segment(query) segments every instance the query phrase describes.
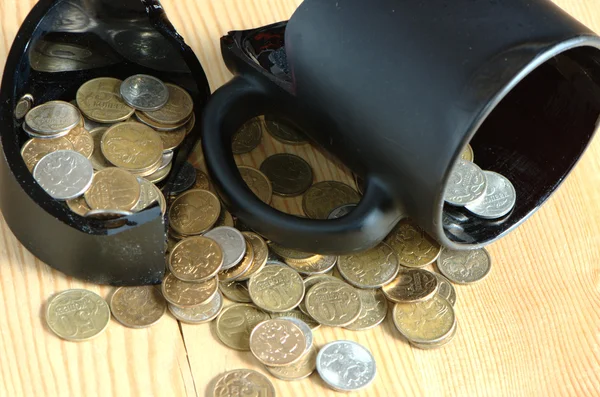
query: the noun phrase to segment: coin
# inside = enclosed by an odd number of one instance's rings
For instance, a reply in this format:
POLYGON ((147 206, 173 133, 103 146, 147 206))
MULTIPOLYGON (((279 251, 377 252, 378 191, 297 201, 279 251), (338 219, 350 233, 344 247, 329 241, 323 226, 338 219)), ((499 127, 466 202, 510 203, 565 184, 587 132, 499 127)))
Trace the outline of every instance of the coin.
MULTIPOLYGON (((108 209, 110 210, 102 209, 95 209, 87 212, 84 216, 86 217, 103 220, 111 220, 120 218, 125 217, 132 216, 133 212, 121 210, 108 209)), ((119 223, 114 227, 118 227, 124 225, 124 223, 119 223)))
POLYGON ((329 214, 327 219, 337 219, 347 215, 354 210, 357 206, 356 204, 347 204, 339 207, 335 209, 329 214))
POLYGON ((217 242, 209 238, 201 236, 194 236, 183 239, 175 245, 169 256, 168 264, 170 272, 176 277, 181 280, 191 282, 200 282, 215 277, 220 270, 223 262, 223 253, 221 248, 217 242))
POLYGON ((213 239, 220 245, 224 253, 224 260, 222 270, 225 270, 231 268, 239 263, 243 259, 246 252, 246 244, 244 236, 237 230, 231 227, 222 226, 213 229, 206 233, 205 236, 213 239))
POLYGON ((386 317, 388 309, 388 304, 385 295, 379 290, 373 290, 357 289, 361 302, 361 310, 359 318, 344 328, 355 331, 361 331, 373 328, 382 323, 386 317))
POLYGON ((41 139, 33 138, 26 141, 21 150, 21 155, 29 171, 32 172, 35 166, 43 157, 52 152, 60 150, 73 150, 73 146, 70 141, 63 137, 59 138, 51 139, 41 139))
POLYGON ((406 218, 401 220, 384 241, 391 246, 393 250, 397 253, 400 264, 406 267, 423 267, 435 261, 441 253, 441 247, 435 240, 430 237, 415 223, 411 220, 406 218))
POLYGON ((461 154, 461 159, 467 161, 473 162, 474 160, 474 152, 470 144, 467 144, 462 153, 461 154))
POLYGON ((272 366, 265 366, 265 369, 273 376, 281 380, 288 381, 295 381, 304 379, 311 375, 316 369, 317 348, 313 347, 295 363, 285 366, 280 366, 276 367, 272 366))
POLYGON ((156 132, 150 128, 142 124, 133 122, 126 122, 116 124, 109 128, 103 135, 101 141, 101 150, 104 156, 109 162, 118 167, 134 172, 142 172, 161 162, 162 158, 163 148, 162 141, 156 132))
POLYGON ((193 189, 211 190, 211 185, 210 180, 207 174, 200 170, 196 169, 196 180, 193 189))
POLYGON ((327 181, 314 184, 303 196, 302 204, 305 215, 313 219, 327 219, 330 213, 335 209, 346 204, 355 204, 360 201, 360 197, 358 193, 349 186, 340 182, 332 181, 327 181))
POLYGON ((254 258, 254 250, 251 244, 247 240, 245 241, 246 247, 246 252, 242 260, 236 265, 230 268, 221 271, 218 276, 220 281, 229 281, 237 279, 246 274, 250 268, 253 262, 254 258))
POLYGON ((218 281, 216 277, 193 283, 177 279, 174 275, 169 273, 165 277, 162 282, 162 292, 167 302, 178 307, 187 308, 198 306, 207 302, 218 292, 218 281))
POLYGON ((345 280, 349 283, 359 288, 378 288, 392 281, 396 276, 399 270, 399 264, 397 256, 390 246, 384 243, 380 243, 374 248, 358 253, 347 255, 343 255, 339 257, 337 269, 345 280))
POLYGON ((335 281, 327 281, 316 284, 308 291, 305 301, 307 313, 318 322, 324 325, 344 327, 352 323, 359 317, 362 306, 358 292, 352 287, 346 284, 335 281))
POLYGON ((221 293, 216 293, 212 299, 205 303, 191 308, 182 308, 172 305, 168 305, 169 310, 177 320, 187 323, 194 324, 199 324, 209 322, 218 316, 223 307, 224 300, 221 293))
POLYGON ((263 173, 256 169, 251 167, 243 166, 239 166, 238 169, 244 181, 253 193, 262 201, 268 204, 271 202, 272 195, 273 191, 272 188, 271 183, 267 177, 263 173))
POLYGON ((412 346, 420 349, 427 350, 436 349, 442 347, 447 344, 453 339, 456 334, 456 331, 458 327, 458 323, 455 315, 455 319, 451 331, 447 335, 442 338, 431 343, 418 343, 413 341, 409 341, 412 346))
POLYGON ((251 299, 258 307, 271 312, 281 312, 288 311, 298 306, 304 296, 304 284, 302 279, 298 273, 289 267, 275 266, 266 266, 262 271, 253 275, 248 282, 248 288, 251 299))
POLYGON ((456 302, 456 292, 453 285, 451 283, 447 278, 439 274, 434 273, 438 281, 439 285, 437 293, 449 302, 453 307, 456 302))
POLYGON ((272 318, 294 318, 300 320, 306 324, 312 331, 320 327, 320 324, 318 323, 308 315, 304 313, 297 309, 294 309, 286 312, 274 313, 276 312, 270 313, 272 318))
POLYGON ((272 318, 276 318, 290 321, 299 327, 301 331, 305 338, 306 346, 305 351, 302 355, 306 353, 311 350, 312 350, 314 341, 313 340, 313 335, 312 330, 307 323, 300 319, 294 316, 286 317, 288 316, 278 316, 272 318))
MULTIPOLYGON (((344 283, 344 281, 330 275, 322 274, 313 275, 308 277, 304 279, 305 291, 308 292, 311 288, 313 286, 321 282, 328 281, 334 281, 344 283)), ((305 299, 300 303, 298 307, 301 312, 307 315, 309 315, 305 304, 306 296, 305 294, 305 299)))
POLYGON ((93 292, 81 289, 71 289, 59 293, 50 299, 47 305, 46 312, 46 320, 49 328, 57 335, 63 339, 71 341, 81 341, 88 340, 98 335, 106 329, 110 319, 110 310, 108 305, 100 296, 93 292))
POLYGON ((25 94, 20 98, 15 107, 14 111, 14 115, 16 119, 20 119, 24 118, 31 108, 34 101, 34 97, 30 94, 25 94))
POLYGON ((222 207, 221 210, 219 217, 215 223, 214 225, 215 229, 217 227, 225 226, 234 228, 234 221, 232 216, 226 209, 222 207))
POLYGON ((471 162, 460 159, 455 163, 448 179, 444 194, 444 200, 448 203, 455 206, 464 206, 473 202, 485 194, 487 184, 485 176, 482 170, 475 164, 471 162))
POLYGON ((313 172, 311 166, 303 159, 295 155, 289 154, 275 154, 264 160, 260 166, 260 171, 271 181, 273 193, 282 196, 296 196, 305 192, 313 184, 313 172))
POLYGON ((324 255, 326 256, 317 256, 317 258, 313 260, 313 259, 302 262, 292 261, 285 261, 288 265, 299 273, 303 275, 312 275, 325 273, 331 270, 336 264, 338 260, 337 256, 324 255))
POLYGON ((256 118, 254 118, 243 125, 232 137, 232 150, 234 154, 241 154, 248 153, 254 149, 260 144, 262 136, 262 130, 260 120, 256 118))
POLYGON ((94 170, 98 171, 113 166, 104 156, 101 150, 101 142, 103 135, 109 128, 101 127, 90 131, 90 135, 92 136, 94 143, 94 149, 92 154, 90 158, 94 170))
POLYGON ((156 184, 164 180, 169 174, 172 168, 172 162, 169 162, 166 166, 165 168, 160 169, 149 175, 145 177, 147 179, 151 182, 156 184))
POLYGON ((158 132, 168 132, 183 129, 187 135, 187 125, 190 120, 184 120, 177 124, 165 124, 157 122, 149 118, 146 113, 139 111, 135 111, 135 120, 150 127, 158 132))
POLYGON ((85 192, 84 196, 87 203, 92 210, 120 210, 131 211, 140 199, 141 191, 140 185, 135 177, 126 171, 118 168, 107 168, 97 172, 94 176, 92 183, 89 189, 85 192))
MULTIPOLYGON (((197 235, 202 233, 211 228, 217 220, 221 208, 219 200, 213 193, 203 190, 189 190, 176 198, 171 205, 169 211, 170 226, 176 232, 183 235, 197 235)), ((224 248, 224 253, 227 258, 227 254, 224 248)), ((225 263, 229 264, 226 259, 225 263)))
POLYGON ((156 122, 164 124, 179 124, 184 121, 187 121, 191 115, 194 107, 194 103, 192 98, 186 90, 173 84, 166 83, 165 85, 168 90, 168 100, 164 106, 157 110, 143 113, 145 116, 156 122))
POLYGON ((75 213, 81 216, 85 216, 90 210, 90 209, 85 200, 84 197, 78 197, 78 198, 67 200, 66 203, 70 210, 75 213))
POLYGON ((160 199, 158 191, 153 184, 144 178, 138 177, 137 179, 140 186, 140 197, 138 201, 132 210, 132 212, 138 212, 143 210, 149 207, 160 199))
POLYGON ((261 363, 271 366, 280 366, 289 365, 299 360, 306 350, 306 340, 300 328, 292 321, 280 319, 270 319, 262 322, 255 327, 250 335, 250 348, 252 353, 261 363))
POLYGON ((437 291, 438 285, 438 281, 434 274, 428 271, 421 269, 406 269, 402 268, 398 273, 397 277, 390 283, 382 287, 382 291, 390 301, 399 303, 425 301, 431 298, 437 291))
POLYGON ((158 198, 159 203, 160 207, 161 213, 163 216, 166 214, 166 207, 167 205, 166 200, 163 194, 160 189, 157 188, 159 187, 154 186, 154 189, 158 198))
POLYGON ((246 369, 237 369, 223 374, 217 381, 214 386, 212 396, 217 397, 257 396, 258 397, 275 397, 276 395, 274 387, 267 377, 255 371, 246 369))
POLYGON ((112 313, 116 320, 127 327, 134 328, 144 328, 153 325, 159 321, 165 313, 167 305, 159 289, 154 286, 137 286, 133 287, 120 287, 115 290, 110 300, 110 308, 112 313))
POLYGON ((264 267, 267 261, 268 257, 268 248, 266 242, 258 234, 251 232, 242 232, 247 242, 251 244, 254 255, 252 263, 250 267, 243 275, 239 277, 239 280, 245 280, 249 279, 252 275, 261 271, 264 267))
POLYGON ((25 123, 23 123, 22 127, 25 132, 32 138, 45 139, 53 139, 66 136, 69 132, 71 130, 65 130, 57 133, 51 134, 41 134, 34 131, 25 123))
POLYGON ((72 129, 65 137, 73 144, 73 149, 89 159, 92 155, 94 150, 94 138, 84 127, 79 126, 72 129))
POLYGON ((289 260, 297 262, 301 262, 308 261, 314 259, 318 259, 318 255, 311 253, 307 253, 293 249, 284 247, 276 243, 269 243, 269 247, 274 253, 283 258, 289 260))
POLYGON ((223 294, 227 298, 235 302, 242 303, 251 303, 252 301, 248 291, 246 282, 236 280, 232 281, 219 282, 219 289, 223 294))
POLYGON ((44 136, 51 136, 63 133, 67 131, 71 130, 77 126, 81 120, 81 115, 78 109, 70 103, 62 101, 50 101, 32 108, 25 116, 25 122, 30 129, 37 134, 44 136))
POLYGON ((162 81, 155 77, 143 74, 138 74, 128 77, 120 86, 120 94, 125 103, 138 110, 149 112, 158 110, 165 106, 169 98, 169 90, 162 81))
POLYGON ((320 376, 327 385, 333 389, 339 391, 356 391, 365 388, 375 379, 376 373, 376 365, 375 360, 370 351, 362 345, 351 341, 339 340, 325 345, 319 352, 317 356, 317 370, 320 376))
POLYGON ((476 282, 481 280, 487 276, 491 269, 491 258, 487 250, 483 249, 459 251, 444 249, 437 262, 437 266, 441 273, 453 282, 461 284, 467 284, 476 282))
POLYGON ((443 339, 451 332, 455 322, 455 313, 450 303, 440 296, 436 295, 431 299, 426 301, 409 303, 396 303, 393 310, 393 320, 396 327, 402 335, 412 342, 419 343, 434 343, 443 339))
POLYGON ((162 141, 163 145, 163 151, 173 150, 180 146, 184 140, 187 132, 185 125, 175 130, 166 132, 162 131, 156 131, 162 141))
POLYGON ((104 123, 114 123, 126 120, 134 114, 134 109, 127 105, 121 98, 119 91, 122 81, 115 78, 102 77, 90 80, 83 84, 78 90, 76 96, 77 105, 81 111, 85 116, 93 121, 104 123))
POLYGON ((366 187, 366 181, 362 177, 357 174, 355 174, 354 177, 354 179, 357 191, 362 195, 364 194, 366 187))
POLYGON ((180 194, 189 189, 194 185, 196 177, 196 170, 189 162, 185 162, 181 167, 175 178, 171 179, 164 188, 165 192, 171 195, 175 196, 180 194))
POLYGON ((227 346, 234 349, 245 351, 250 350, 250 334, 255 327, 260 323, 270 318, 269 314, 250 304, 234 304, 223 309, 216 321, 216 333, 219 339, 227 346))
POLYGON ((486 219, 493 219, 500 218, 511 212, 515 205, 516 201, 516 193, 513 185, 507 178, 495 172, 489 171, 483 171, 487 181, 487 185, 485 194, 475 201, 466 205, 465 208, 479 217, 486 219))
POLYGON ((272 137, 285 144, 295 145, 299 145, 308 143, 308 139, 305 134, 300 131, 284 120, 272 115, 265 115, 265 122, 267 130, 272 137))
POLYGON ((53 198, 57 200, 64 200, 73 199, 80 196, 86 192, 91 185, 94 174, 92 166, 89 160, 84 156, 77 152, 69 150, 60 150, 45 155, 36 165, 33 171, 33 177, 44 190, 53 198))

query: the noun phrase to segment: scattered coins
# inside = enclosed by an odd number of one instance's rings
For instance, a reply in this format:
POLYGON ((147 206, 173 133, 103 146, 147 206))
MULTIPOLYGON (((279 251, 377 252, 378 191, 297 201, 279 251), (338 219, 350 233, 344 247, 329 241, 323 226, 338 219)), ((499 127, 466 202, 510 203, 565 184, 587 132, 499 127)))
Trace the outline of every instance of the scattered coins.
POLYGON ((473 283, 481 280, 487 276, 491 269, 491 258, 487 250, 481 249, 466 251, 457 251, 444 249, 437 262, 437 266, 440 272, 454 283, 463 284, 473 283))
POLYGON ((345 392, 356 391, 365 388, 375 379, 376 373, 376 365, 375 360, 370 351, 356 342, 341 340, 329 343, 318 352, 316 365, 318 373, 326 384, 333 389, 338 391, 345 392))
POLYGON ((282 196, 296 196, 305 192, 313 184, 313 172, 311 166, 304 160, 296 155, 288 154, 277 154, 271 156, 264 160, 260 167, 260 171, 271 181, 272 185, 273 193, 282 196))
POLYGON ((318 182, 309 188, 303 196, 302 204, 305 215, 313 219, 327 219, 333 210, 343 205, 350 204, 357 204, 360 200, 360 196, 354 189, 344 183, 333 181, 318 182))
POLYGON ((234 135, 232 139, 232 150, 234 154, 243 154, 251 152, 254 149, 260 144, 262 136, 262 130, 260 120, 255 118, 245 123, 234 135))
POLYGON ((272 397, 276 396, 275 390, 268 378, 256 371, 245 369, 239 369, 227 372, 219 377, 215 383, 212 392, 212 396, 217 397, 249 396, 272 397))
POLYGON ((128 327, 135 328, 143 328, 151 326, 159 321, 165 313, 167 306, 165 301, 159 289, 153 286, 138 286, 136 287, 121 287, 115 290, 110 300, 110 308, 113 315, 120 323, 128 327))

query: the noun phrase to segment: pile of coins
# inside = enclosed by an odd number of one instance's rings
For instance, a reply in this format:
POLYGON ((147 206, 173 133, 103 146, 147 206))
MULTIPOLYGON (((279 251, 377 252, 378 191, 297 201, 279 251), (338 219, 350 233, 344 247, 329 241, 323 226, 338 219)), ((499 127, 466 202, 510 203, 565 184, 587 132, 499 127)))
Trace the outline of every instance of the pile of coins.
MULTIPOLYGON (((144 210, 158 201, 164 214, 167 205, 164 195, 155 184, 165 179, 171 170, 174 151, 193 128, 195 123, 193 100, 186 90, 148 75, 134 75, 123 81, 115 78, 105 77, 92 79, 80 86, 72 103, 57 100, 44 103, 25 112, 18 106, 24 118, 23 129, 31 137, 22 147, 21 154, 27 166, 40 186, 54 199, 64 201, 71 210, 79 215, 109 218, 132 214, 144 210)), ((20 103, 31 103, 31 96, 26 96, 20 103)))

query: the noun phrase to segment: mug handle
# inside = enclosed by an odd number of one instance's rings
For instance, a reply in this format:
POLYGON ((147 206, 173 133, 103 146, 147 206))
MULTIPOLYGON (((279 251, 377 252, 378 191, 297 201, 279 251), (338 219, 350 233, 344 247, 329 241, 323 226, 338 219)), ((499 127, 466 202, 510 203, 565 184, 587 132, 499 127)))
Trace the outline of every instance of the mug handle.
POLYGON ((240 174, 234 159, 231 147, 232 136, 244 122, 275 108, 275 102, 264 87, 252 78, 237 76, 214 93, 205 110, 203 119, 202 146, 207 167, 215 185, 227 207, 248 226, 266 238, 285 246, 303 251, 324 254, 345 254, 371 248, 385 238, 400 218, 400 212, 388 193, 376 178, 367 178, 365 193, 357 207, 346 216, 332 220, 318 220, 302 218, 280 212, 261 201, 247 186, 240 174))

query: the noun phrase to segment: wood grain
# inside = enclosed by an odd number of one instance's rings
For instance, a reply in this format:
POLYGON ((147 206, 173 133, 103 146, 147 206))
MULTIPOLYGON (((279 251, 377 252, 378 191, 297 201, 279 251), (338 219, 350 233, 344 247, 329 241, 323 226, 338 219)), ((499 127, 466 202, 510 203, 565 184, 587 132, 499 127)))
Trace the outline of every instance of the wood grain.
MULTIPOLYGON (((596 139, 579 165, 555 196, 521 228, 489 248, 494 261, 492 275, 480 284, 457 287, 459 328, 455 341, 441 350, 427 351, 413 349, 398 335, 390 321, 371 331, 359 333, 323 327, 314 334, 318 345, 337 339, 355 340, 369 347, 377 359, 378 377, 372 387, 356 396, 598 396, 600 390, 600 141, 596 139)), ((92 341, 78 344, 60 341, 45 328, 42 313, 46 300, 53 294, 64 289, 78 287, 91 289, 106 297, 112 289, 83 283, 52 270, 27 252, 14 237, 4 222, 0 220, 0 396, 158 396, 205 395, 212 380, 223 371, 243 367, 261 369, 249 353, 240 353, 226 348, 216 340, 210 325, 186 326, 167 316, 156 326, 145 330, 126 329, 113 320, 104 334, 92 341)), ((164 0, 163 4, 171 20, 195 51, 205 68, 213 90, 231 78, 221 59, 217 39, 228 30, 254 27, 288 18, 301 0, 164 0)), ((238 158, 238 162, 255 166, 268 154, 285 151, 296 153, 310 161, 317 171, 317 180, 335 179, 352 183, 344 169, 319 151, 282 145, 266 136, 259 150, 238 158)), ((0 0, 0 59, 4 59, 21 22, 34 4, 33 0, 0 0)), ((273 380, 279 396, 335 396, 314 373, 309 379, 293 383, 273 380)), ((600 32, 600 0, 555 0, 559 5, 595 30, 600 32)), ((275 200, 276 207, 298 214, 299 200, 275 200)))

